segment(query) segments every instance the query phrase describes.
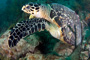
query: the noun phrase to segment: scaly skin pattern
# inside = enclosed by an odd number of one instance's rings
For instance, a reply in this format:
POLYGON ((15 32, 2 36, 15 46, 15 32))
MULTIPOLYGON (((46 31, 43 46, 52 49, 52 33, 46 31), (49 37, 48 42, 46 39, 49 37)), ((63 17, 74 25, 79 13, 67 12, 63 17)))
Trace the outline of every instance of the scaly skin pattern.
POLYGON ((19 40, 27 36, 32 34, 37 31, 42 31, 47 28, 46 26, 48 25, 47 21, 45 19, 41 18, 32 18, 34 19, 30 19, 28 20, 22 21, 16 24, 16 26, 11 30, 10 35, 8 41, 9 47, 13 47, 17 45, 18 41, 21 41, 19 40))

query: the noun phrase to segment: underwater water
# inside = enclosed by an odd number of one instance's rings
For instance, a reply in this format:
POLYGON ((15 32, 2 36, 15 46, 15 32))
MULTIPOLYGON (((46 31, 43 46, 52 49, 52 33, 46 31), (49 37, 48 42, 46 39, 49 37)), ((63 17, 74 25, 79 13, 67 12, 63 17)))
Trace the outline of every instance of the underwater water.
POLYGON ((0 60, 89 60, 90 58, 90 1, 88 0, 1 0, 0 3, 1 7, 0 5, 0 60), (61 4, 60 6, 58 5, 53 5, 52 7, 52 3, 61 4), (43 7, 42 3, 46 5, 43 7), (65 20, 65 22, 60 21, 62 20, 65 20), (65 17, 62 15, 66 14, 65 17), (42 12, 41 12, 41 11, 40 8, 42 9, 42 12), (51 20, 51 17, 52 18, 54 19, 51 20), (67 26, 64 28, 62 27, 67 26), (30 5, 27 4, 30 3, 30 5), (62 35, 62 36, 60 35, 61 33, 62 35), (52 8, 51 10, 49 9, 52 8), (54 10, 52 9, 55 8, 54 10), (50 15, 49 13, 50 11, 50 15), (47 17, 48 15, 49 17, 47 17), (50 17, 50 19, 48 18, 50 17), (75 27, 74 25, 75 23, 75 27), (47 9, 44 9, 45 8, 47 9), (40 12, 40 13, 37 12, 40 12), (46 13, 43 13, 44 12, 46 13), (78 21, 75 21, 76 20, 78 21), (63 30, 60 30, 61 29, 63 30))

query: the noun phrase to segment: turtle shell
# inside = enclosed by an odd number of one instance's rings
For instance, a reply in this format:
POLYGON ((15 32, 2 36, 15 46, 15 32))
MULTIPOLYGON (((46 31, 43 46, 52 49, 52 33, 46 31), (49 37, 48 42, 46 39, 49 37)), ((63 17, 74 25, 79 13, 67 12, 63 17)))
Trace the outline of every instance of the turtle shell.
POLYGON ((50 17, 53 21, 53 23, 55 23, 60 29, 61 27, 61 32, 62 34, 60 38, 60 40, 64 41, 66 43, 73 45, 75 45, 75 40, 77 45, 81 42, 81 23, 78 15, 72 10, 60 4, 54 3, 53 3, 50 5, 52 9, 50 13, 50 17), (62 38, 63 38, 63 39, 62 40, 62 38))

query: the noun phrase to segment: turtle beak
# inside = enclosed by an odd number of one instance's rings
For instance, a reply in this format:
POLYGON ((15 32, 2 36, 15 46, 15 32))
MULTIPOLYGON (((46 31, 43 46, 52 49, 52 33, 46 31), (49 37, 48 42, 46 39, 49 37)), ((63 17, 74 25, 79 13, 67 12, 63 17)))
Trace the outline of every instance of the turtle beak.
POLYGON ((21 10, 24 11, 25 10, 25 6, 23 6, 21 10))

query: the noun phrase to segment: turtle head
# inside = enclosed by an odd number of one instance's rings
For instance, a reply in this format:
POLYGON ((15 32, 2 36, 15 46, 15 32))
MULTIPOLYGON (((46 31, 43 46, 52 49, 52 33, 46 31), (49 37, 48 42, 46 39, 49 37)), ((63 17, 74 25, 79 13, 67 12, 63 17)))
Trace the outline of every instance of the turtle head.
POLYGON ((43 4, 33 3, 29 3, 27 4, 22 7, 22 11, 24 11, 26 13, 31 14, 36 17, 43 18, 47 18, 48 15, 49 17, 49 11, 50 11, 48 6, 46 5, 48 4, 43 4))
POLYGON ((34 3, 29 3, 27 4, 22 7, 22 11, 24 11, 26 13, 31 14, 35 14, 35 12, 39 12, 39 8, 40 4, 34 3))

